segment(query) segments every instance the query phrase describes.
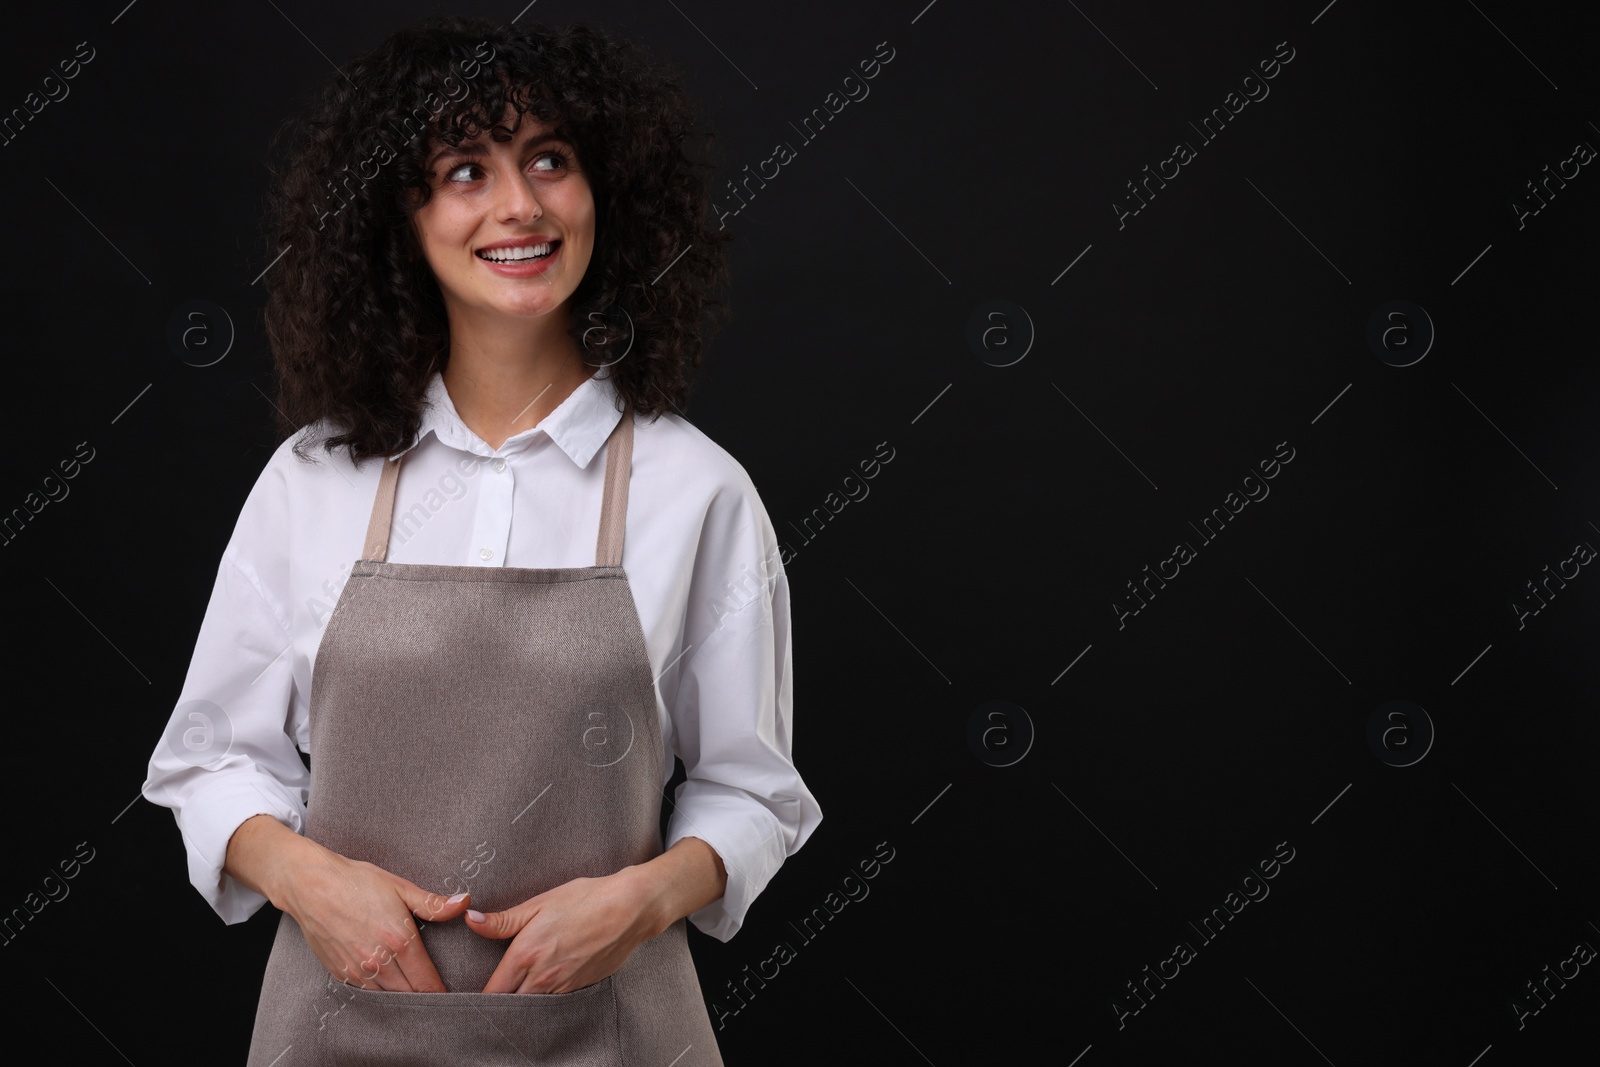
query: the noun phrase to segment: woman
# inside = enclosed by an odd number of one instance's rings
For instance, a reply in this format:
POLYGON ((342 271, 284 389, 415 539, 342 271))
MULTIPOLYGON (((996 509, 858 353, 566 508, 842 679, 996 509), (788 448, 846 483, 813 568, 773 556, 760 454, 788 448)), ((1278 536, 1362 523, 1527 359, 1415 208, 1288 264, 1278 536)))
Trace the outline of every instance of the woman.
POLYGON ((191 880, 226 922, 242 922, 269 900, 283 912, 258 1007, 249 1063, 543 1063, 720 1064, 686 941, 686 921, 725 941, 780 864, 806 841, 822 814, 791 761, 789 599, 772 526, 744 469, 680 416, 712 286, 724 277, 723 235, 708 226, 705 184, 683 152, 691 111, 674 78, 590 29, 511 28, 451 17, 396 34, 332 79, 270 197, 274 246, 266 319, 280 381, 283 440, 250 493, 225 553, 179 704, 150 764, 145 796, 174 810, 188 851, 191 880), (687 773, 661 835, 661 801, 677 755, 687 773))

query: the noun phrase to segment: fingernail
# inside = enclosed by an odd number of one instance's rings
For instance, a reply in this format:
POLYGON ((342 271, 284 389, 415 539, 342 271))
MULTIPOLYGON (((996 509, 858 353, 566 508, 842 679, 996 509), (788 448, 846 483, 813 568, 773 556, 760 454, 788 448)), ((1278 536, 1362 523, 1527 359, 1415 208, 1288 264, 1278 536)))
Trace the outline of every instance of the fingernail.
POLYGON ((452 904, 458 903, 467 898, 467 894, 463 892, 464 893, 458 893, 448 898, 447 903, 452 904))
POLYGON ((485 921, 485 914, 473 909, 468 909, 467 915, 471 921, 480 923, 485 921))

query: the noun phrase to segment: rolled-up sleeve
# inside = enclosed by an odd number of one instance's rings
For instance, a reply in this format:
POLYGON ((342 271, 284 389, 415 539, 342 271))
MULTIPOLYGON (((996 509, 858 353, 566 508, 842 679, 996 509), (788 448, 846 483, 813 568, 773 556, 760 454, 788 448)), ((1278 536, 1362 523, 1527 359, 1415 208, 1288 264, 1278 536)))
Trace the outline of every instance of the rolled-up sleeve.
POLYGON ((264 589, 257 561, 272 566, 283 542, 273 540, 274 524, 258 486, 222 559, 178 702, 149 762, 142 793, 148 801, 173 809, 185 845, 190 881, 226 924, 242 922, 260 909, 267 899, 223 872, 228 842, 240 824, 256 814, 270 814, 298 833, 303 828, 310 777, 295 744, 296 725, 290 721, 294 687, 289 618, 264 589), (261 559, 249 546, 259 543, 272 546, 261 559), (254 515, 266 528, 251 526, 254 515))
POLYGON ((728 872, 724 896, 688 917, 705 934, 726 942, 741 927, 748 909, 787 857, 799 849, 821 821, 822 811, 793 763, 792 677, 789 588, 772 525, 753 487, 747 482, 721 490, 707 508, 688 595, 682 664, 669 706, 687 779, 678 790, 668 824, 667 848, 684 837, 700 837, 716 850, 728 872))

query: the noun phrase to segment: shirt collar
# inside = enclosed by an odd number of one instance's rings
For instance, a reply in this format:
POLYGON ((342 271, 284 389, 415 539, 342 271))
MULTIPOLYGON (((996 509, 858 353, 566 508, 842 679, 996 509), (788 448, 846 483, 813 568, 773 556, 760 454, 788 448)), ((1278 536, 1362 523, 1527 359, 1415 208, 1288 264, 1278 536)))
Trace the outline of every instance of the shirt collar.
MULTIPOLYGON (((621 418, 621 407, 614 383, 596 373, 582 383, 535 427, 508 438, 498 451, 501 455, 526 449, 539 434, 547 435, 579 468, 584 468, 605 443, 621 418)), ((415 442, 389 457, 396 458, 416 447, 431 432, 443 444, 478 455, 489 456, 497 453, 463 423, 443 382, 442 373, 435 371, 425 393, 421 426, 415 442)))

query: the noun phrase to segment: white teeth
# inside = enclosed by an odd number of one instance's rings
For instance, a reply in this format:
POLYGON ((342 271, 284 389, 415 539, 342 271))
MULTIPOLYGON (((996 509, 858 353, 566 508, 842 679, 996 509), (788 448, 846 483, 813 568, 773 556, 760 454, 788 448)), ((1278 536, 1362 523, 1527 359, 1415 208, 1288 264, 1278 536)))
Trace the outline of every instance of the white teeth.
POLYGON ((482 250, 477 254, 482 258, 496 262, 512 262, 544 257, 550 254, 552 250, 552 244, 547 242, 538 245, 511 247, 482 250))

